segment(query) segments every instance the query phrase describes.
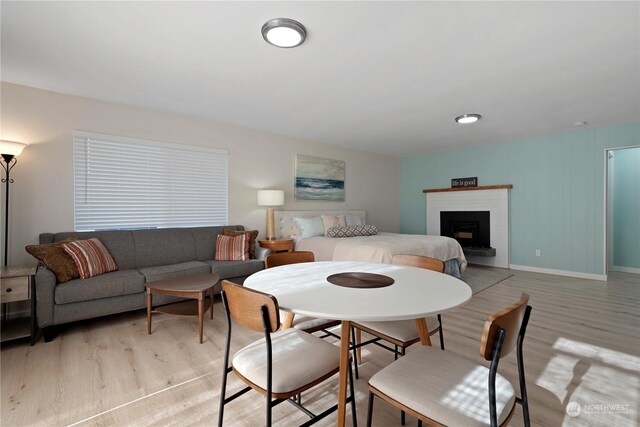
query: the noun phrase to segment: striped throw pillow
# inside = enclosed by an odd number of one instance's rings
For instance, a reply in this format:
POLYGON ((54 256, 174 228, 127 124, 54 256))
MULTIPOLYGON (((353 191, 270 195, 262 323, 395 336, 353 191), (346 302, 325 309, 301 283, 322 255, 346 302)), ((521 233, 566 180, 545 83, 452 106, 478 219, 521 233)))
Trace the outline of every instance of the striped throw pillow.
POLYGON ((218 235, 216 241, 215 256, 214 260, 219 261, 234 261, 249 260, 249 250, 250 234, 241 234, 243 235, 233 236, 218 235))
POLYGON ((71 256, 77 269, 81 279, 85 279, 109 272, 117 270, 118 267, 110 253, 100 240, 96 238, 92 238, 87 240, 78 240, 62 244, 63 249, 71 256))

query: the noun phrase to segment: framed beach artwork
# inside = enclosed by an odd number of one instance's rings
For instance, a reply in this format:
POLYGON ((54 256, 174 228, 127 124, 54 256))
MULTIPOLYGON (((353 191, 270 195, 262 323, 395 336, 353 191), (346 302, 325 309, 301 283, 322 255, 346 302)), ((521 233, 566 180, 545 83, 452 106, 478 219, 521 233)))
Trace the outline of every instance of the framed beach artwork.
POLYGON ((345 191, 344 187, 345 179, 345 162, 337 160, 305 155, 296 155, 295 168, 295 200, 312 200, 345 201, 345 191))

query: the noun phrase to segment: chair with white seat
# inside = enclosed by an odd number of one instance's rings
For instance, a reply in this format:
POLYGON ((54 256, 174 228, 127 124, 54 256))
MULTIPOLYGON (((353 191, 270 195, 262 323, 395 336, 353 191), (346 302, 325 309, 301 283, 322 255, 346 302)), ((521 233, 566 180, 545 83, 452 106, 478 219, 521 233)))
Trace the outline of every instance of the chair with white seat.
MULTIPOLYGON (((292 398, 339 373, 340 351, 338 347, 315 336, 294 328, 279 331, 280 325, 278 302, 274 296, 241 286, 228 281, 223 281, 221 295, 227 316, 228 328, 224 357, 224 364, 219 411, 218 426, 222 427, 225 405, 253 388, 266 397, 266 425, 271 427, 272 415, 272 408, 282 402, 288 401, 312 418, 302 425, 312 425, 338 409, 337 404, 316 416, 292 398), (229 364, 229 358, 231 342, 232 320, 237 324, 250 330, 263 332, 265 337, 237 351, 229 364), (233 372, 248 386, 226 398, 226 388, 227 380, 229 372, 233 372)), ((349 368, 350 395, 347 400, 351 405, 354 426, 356 424, 356 414, 353 379, 349 368)))
POLYGON ((524 338, 531 310, 528 294, 522 294, 520 300, 490 316, 485 323, 480 348, 480 355, 492 364, 488 367, 450 352, 428 346, 420 346, 373 375, 369 381, 369 400, 367 426, 371 427, 374 395, 418 418, 420 426, 423 421, 431 425, 497 426, 506 425, 513 414, 516 402, 522 405, 525 427, 530 425, 522 352, 524 338), (518 398, 510 381, 496 372, 500 359, 510 353, 516 347, 520 394, 518 398))
MULTIPOLYGON (((361 361, 361 347, 371 343, 376 344, 395 353, 396 360, 399 355, 404 355, 406 348, 420 341, 420 338, 414 318, 409 320, 378 322, 354 322, 355 335, 354 358, 356 358, 356 378, 359 377, 357 366, 361 361), (375 337, 365 342, 361 342, 361 330, 375 337), (379 343, 380 339, 394 344, 393 349, 379 343)), ((392 264, 422 268, 444 273, 445 266, 443 261, 425 256, 415 255, 395 255, 392 260, 392 264)), ((430 336, 438 332, 440 336, 440 346, 444 351, 444 341, 441 314, 436 316, 432 316, 425 319, 430 336)))
MULTIPOLYGON (((310 333, 322 331, 328 336, 332 336, 339 339, 340 337, 327 329, 340 325, 340 321, 336 320, 320 319, 308 316, 296 316, 292 313, 287 312, 282 322, 284 330, 291 327, 310 333)), ((266 269, 284 265, 294 264, 308 262, 314 262, 315 258, 314 253, 310 251, 294 251, 292 252, 286 252, 270 254, 265 259, 265 265, 266 269)))

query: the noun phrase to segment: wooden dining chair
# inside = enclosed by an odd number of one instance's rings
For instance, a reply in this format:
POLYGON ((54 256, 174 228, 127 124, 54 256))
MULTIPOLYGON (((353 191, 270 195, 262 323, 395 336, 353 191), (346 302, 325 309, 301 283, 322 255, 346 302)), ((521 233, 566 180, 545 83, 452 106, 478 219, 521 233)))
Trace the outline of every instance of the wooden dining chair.
MULTIPOLYGON (((283 330, 291 327, 302 330, 309 333, 320 331, 324 332, 326 336, 332 336, 339 339, 339 335, 327 330, 340 324, 340 320, 331 320, 314 318, 309 316, 296 316, 292 313, 287 312, 283 321, 283 330)), ((284 265, 308 262, 314 262, 315 258, 314 253, 310 251, 296 251, 292 252, 286 252, 271 254, 265 258, 265 267, 270 268, 284 265)))
POLYGON ((520 300, 490 316, 485 323, 480 346, 480 355, 486 360, 491 362, 489 367, 450 352, 428 346, 420 346, 375 374, 369 381, 369 400, 367 420, 367 427, 371 427, 374 396, 379 397, 419 419, 419 427, 423 421, 432 425, 485 425, 494 427, 506 425, 513 414, 516 402, 522 405, 524 425, 530 427, 530 421, 523 361, 523 342, 531 310, 528 304, 529 296, 523 293, 520 300), (516 348, 520 395, 517 397, 511 382, 496 372, 501 359, 516 348))
MULTIPOLYGON (((406 348, 421 340, 416 325, 415 319, 408 320, 381 322, 353 322, 355 342, 353 349, 356 362, 356 378, 360 378, 357 367, 361 360, 361 347, 370 344, 375 344, 395 353, 395 359, 400 355, 404 355, 406 348), (376 337, 365 342, 361 342, 362 331, 376 337), (393 344, 394 348, 388 347, 378 341, 383 340, 393 344)), ((395 255, 392 259, 392 264, 423 268, 444 273, 444 261, 424 256, 414 255, 395 255)), ((427 317, 426 321, 430 336, 439 332, 441 349, 444 350, 444 341, 441 315, 439 314, 435 317, 427 317)))
POLYGON ((298 263, 309 262, 314 262, 315 258, 314 253, 310 251, 295 251, 291 252, 272 253, 265 258, 265 268, 270 268, 278 266, 298 263))
MULTIPOLYGON (((266 426, 272 426, 272 408, 284 401, 291 403, 312 418, 302 425, 312 425, 338 409, 337 404, 317 415, 312 413, 299 402, 295 397, 314 386, 321 383, 339 372, 340 352, 338 347, 317 337, 297 329, 279 330, 280 324, 278 302, 274 296, 241 286, 228 281, 223 281, 221 294, 227 318, 228 328, 226 341, 218 422, 219 427, 223 426, 224 406, 252 389, 257 391, 266 397, 266 426), (229 359, 232 335, 232 322, 250 330, 264 333, 264 338, 249 345, 236 352, 229 366, 229 359), (227 378, 231 371, 248 386, 226 398, 227 378)), ((349 373, 350 395, 347 400, 351 405, 354 426, 356 424, 356 411, 353 378, 350 365, 349 373)))

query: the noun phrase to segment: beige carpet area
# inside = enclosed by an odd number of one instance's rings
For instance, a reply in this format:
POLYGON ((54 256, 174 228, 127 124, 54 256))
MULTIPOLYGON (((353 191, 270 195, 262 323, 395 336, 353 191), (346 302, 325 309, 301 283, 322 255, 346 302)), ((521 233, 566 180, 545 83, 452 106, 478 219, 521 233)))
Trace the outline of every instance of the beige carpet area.
POLYGON ((476 265, 469 265, 464 272, 461 279, 470 286, 474 294, 475 294, 484 290, 515 275, 511 271, 511 270, 493 267, 489 267, 476 265))

